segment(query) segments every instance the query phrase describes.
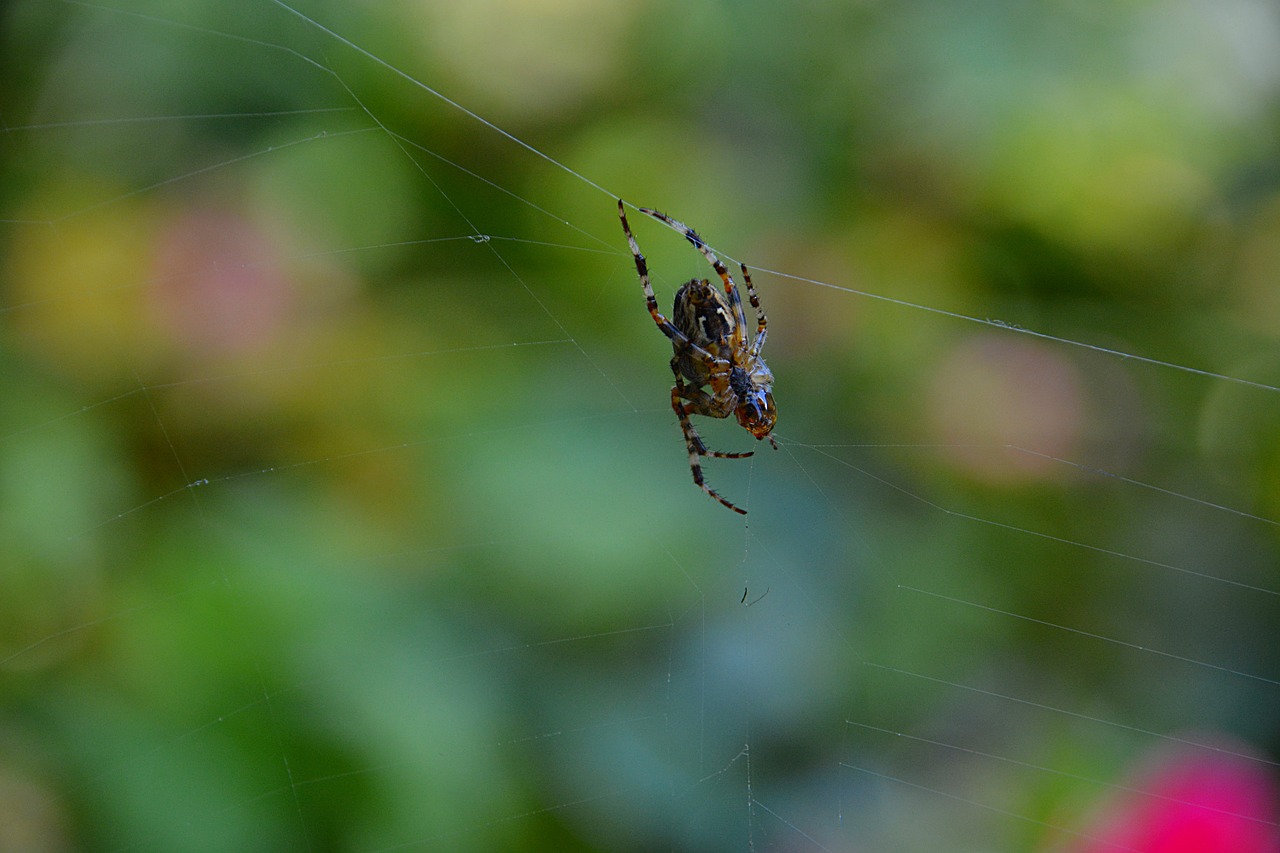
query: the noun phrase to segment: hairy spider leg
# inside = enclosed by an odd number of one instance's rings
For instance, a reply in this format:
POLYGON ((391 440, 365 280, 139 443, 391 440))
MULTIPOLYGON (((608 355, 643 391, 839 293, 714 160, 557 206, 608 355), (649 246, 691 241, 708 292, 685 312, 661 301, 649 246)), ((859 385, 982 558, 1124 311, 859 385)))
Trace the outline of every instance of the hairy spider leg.
MULTIPOLYGON (((758 322, 757 335, 751 347, 749 354, 751 358, 758 358, 766 338, 767 330, 767 319, 762 309, 752 282, 748 268, 745 264, 740 264, 743 277, 750 301, 756 312, 758 322)), ((778 449, 778 444, 771 433, 768 438, 774 450, 778 449)))
POLYGON ((767 328, 767 319, 762 309, 752 282, 748 268, 745 264, 741 264, 741 270, 750 301, 756 313, 758 321, 757 334, 750 351, 750 355, 754 357, 759 355, 765 341, 767 328))
MULTIPOLYGON (((677 375, 677 383, 671 390, 671 398, 672 408, 676 413, 686 441, 690 467, 695 484, 708 495, 726 507, 745 516, 747 511, 737 506, 719 494, 706 483, 699 458, 707 452, 705 446, 691 423, 681 398, 683 382, 677 375)), ((711 455, 733 458, 731 454, 712 453, 711 455)))
MULTIPOLYGON (((704 416, 721 418, 727 416, 728 412, 718 407, 713 396, 687 382, 680 373, 674 358, 671 365, 676 377, 676 385, 673 389, 673 408, 680 414, 699 414, 704 416), (688 404, 682 402, 680 408, 676 409, 675 401, 678 397, 688 404)), ((700 456, 708 456, 731 459, 746 458, 753 455, 755 451, 737 452, 725 452, 709 450, 690 421, 685 438, 692 438, 700 456)))
POLYGON ((640 212, 644 213, 665 223, 682 233, 688 241, 704 255, 723 282, 725 292, 729 299, 737 321, 735 332, 737 343, 745 344, 745 335, 746 321, 740 295, 735 284, 724 265, 696 232, 681 222, 653 209, 639 208, 640 212))

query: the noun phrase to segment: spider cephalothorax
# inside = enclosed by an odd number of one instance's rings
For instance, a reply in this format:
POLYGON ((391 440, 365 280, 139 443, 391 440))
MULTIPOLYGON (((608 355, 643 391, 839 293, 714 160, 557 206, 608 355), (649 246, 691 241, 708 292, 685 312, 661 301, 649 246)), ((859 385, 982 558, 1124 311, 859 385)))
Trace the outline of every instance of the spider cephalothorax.
POLYGON ((684 433, 694 482, 723 505, 743 515, 747 512, 719 495, 705 483, 699 459, 707 455, 723 458, 745 458, 753 452, 729 453, 709 451, 689 420, 689 413, 724 419, 731 414, 758 440, 767 438, 776 450, 777 445, 771 434, 777 419, 771 390, 773 375, 759 354, 766 338, 766 320, 746 266, 741 265, 744 282, 757 319, 756 335, 748 342, 746 319, 738 290, 724 265, 691 228, 654 210, 639 207, 639 211, 664 222, 682 233, 707 259, 723 283, 723 291, 704 279, 692 279, 681 286, 675 295, 673 320, 661 315, 652 289, 646 262, 629 227, 622 200, 618 201, 618 210, 652 318, 672 343, 674 354, 670 364, 677 381, 671 391, 671 403, 684 433))

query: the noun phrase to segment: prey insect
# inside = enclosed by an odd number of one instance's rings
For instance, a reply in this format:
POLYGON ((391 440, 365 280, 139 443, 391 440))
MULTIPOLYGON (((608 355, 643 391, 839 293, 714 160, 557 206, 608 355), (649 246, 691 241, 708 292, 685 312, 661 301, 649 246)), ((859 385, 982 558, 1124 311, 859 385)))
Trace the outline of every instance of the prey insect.
POLYGON ((639 208, 640 212, 660 220, 680 232, 706 258, 722 282, 723 290, 704 279, 690 279, 677 290, 671 320, 660 312, 652 287, 646 261, 631 231, 622 200, 617 201, 622 227, 631 249, 651 318, 672 343, 674 354, 670 363, 675 379, 670 399, 683 433, 695 485, 726 507, 743 515, 748 512, 723 497, 706 483, 700 461, 705 455, 720 458, 746 458, 754 451, 732 453, 709 450, 689 419, 691 413, 720 419, 734 414, 739 424, 758 440, 767 438, 776 450, 777 444, 772 435, 777 416, 772 393, 773 376, 760 354, 766 338, 767 322, 745 264, 741 265, 742 277, 757 321, 755 334, 750 339, 741 297, 729 271, 693 229, 655 210, 639 208))

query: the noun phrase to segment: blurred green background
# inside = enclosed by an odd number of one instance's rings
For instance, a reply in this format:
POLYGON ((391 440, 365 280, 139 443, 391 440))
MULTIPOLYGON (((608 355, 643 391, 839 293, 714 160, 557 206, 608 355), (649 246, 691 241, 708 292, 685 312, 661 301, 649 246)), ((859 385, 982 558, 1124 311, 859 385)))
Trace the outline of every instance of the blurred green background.
MULTIPOLYGON (((468 3, 115 0, 98 3, 17 0, 0 12, 0 850, 1074 850, 1149 762, 1175 745, 1207 744, 1263 775, 1257 821, 1275 828, 1270 769, 1280 747, 1280 575, 1280 13, 1268 2, 687 3, 488 0, 468 3), (750 263, 769 321, 782 450, 705 466, 712 486, 751 511, 745 524, 693 488, 668 397, 670 348, 648 318, 613 207, 616 195, 691 223, 724 255, 750 263)), ((678 235, 632 214, 664 307, 681 281, 710 271, 678 235)), ((700 425, 711 447, 742 451, 754 442, 731 422, 700 425)))

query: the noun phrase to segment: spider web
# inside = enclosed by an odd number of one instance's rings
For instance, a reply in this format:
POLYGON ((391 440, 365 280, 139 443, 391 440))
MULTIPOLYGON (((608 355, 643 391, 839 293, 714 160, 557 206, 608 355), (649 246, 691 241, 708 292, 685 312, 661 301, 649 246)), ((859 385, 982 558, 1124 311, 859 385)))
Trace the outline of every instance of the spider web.
MULTIPOLYGON (((1275 353, 1277 181, 1271 162, 1280 26, 1265 6, 1243 2, 1101 12, 986 3, 960 21, 943 7, 825 11, 823 25, 675 5, 333 4, 248 0, 182 3, 15 3, 4 29, 0 524, 9 557, 0 579, 0 848, 31 850, 1159 850, 1127 821, 1209 826, 1205 849, 1264 850, 1275 841, 1280 369, 1275 353), (781 449, 704 465, 712 486, 751 513, 740 519, 692 488, 667 394, 669 347, 648 318, 614 208, 618 196, 694 224, 723 258, 749 263, 769 319, 781 449)), ((681 281, 711 272, 678 234, 632 216, 664 307, 681 281)), ((755 443, 734 424, 698 420, 710 447, 740 451, 755 443)))

